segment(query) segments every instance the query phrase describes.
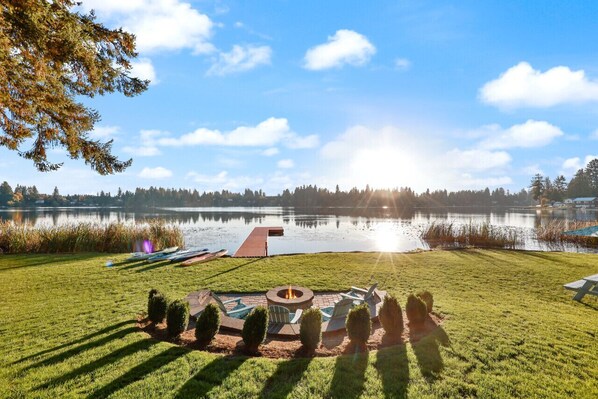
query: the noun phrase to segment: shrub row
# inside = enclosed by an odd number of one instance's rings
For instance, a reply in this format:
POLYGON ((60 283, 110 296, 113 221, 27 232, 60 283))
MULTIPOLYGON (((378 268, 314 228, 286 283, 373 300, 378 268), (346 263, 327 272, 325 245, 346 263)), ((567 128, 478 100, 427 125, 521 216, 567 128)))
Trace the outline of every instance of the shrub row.
POLYGON ((166 296, 156 289, 150 289, 148 296, 148 319, 155 324, 161 323, 166 317, 168 335, 172 337, 177 337, 186 330, 189 322, 189 306, 187 302, 183 300, 176 300, 170 303, 166 296))

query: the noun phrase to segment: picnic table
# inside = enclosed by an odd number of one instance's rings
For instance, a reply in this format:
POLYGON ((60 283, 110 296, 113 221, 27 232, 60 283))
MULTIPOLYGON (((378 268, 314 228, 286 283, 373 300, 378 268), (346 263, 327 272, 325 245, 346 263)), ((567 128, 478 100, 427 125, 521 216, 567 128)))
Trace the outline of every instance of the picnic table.
POLYGON ((598 296, 598 274, 594 275, 588 276, 581 279, 564 285, 563 287, 569 290, 576 291, 576 293, 572 298, 577 301, 581 301, 586 294, 598 296))

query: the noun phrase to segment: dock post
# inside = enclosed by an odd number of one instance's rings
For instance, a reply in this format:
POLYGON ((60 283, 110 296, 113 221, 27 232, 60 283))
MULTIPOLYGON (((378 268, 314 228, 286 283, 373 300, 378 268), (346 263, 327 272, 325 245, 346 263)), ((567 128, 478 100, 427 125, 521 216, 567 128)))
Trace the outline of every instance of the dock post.
POLYGON ((268 244, 266 240, 265 242, 265 255, 267 258, 268 254, 268 244))

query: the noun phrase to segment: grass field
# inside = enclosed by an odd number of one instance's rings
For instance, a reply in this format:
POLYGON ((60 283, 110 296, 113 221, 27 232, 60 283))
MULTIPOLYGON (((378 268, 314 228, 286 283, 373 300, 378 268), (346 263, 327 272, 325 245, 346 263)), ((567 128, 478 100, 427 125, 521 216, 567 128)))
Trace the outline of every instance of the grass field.
POLYGON ((466 250, 397 254, 322 254, 273 257, 261 260, 225 259, 185 269, 161 263, 105 266, 107 260, 121 261, 125 255, 0 255, 0 397, 178 398, 197 397, 332 397, 336 398, 379 397, 492 397, 598 398, 598 300, 590 298, 580 304, 571 300, 571 293, 563 291, 562 284, 598 272, 598 255, 490 250, 466 250), (397 295, 403 304, 408 294, 426 288, 434 293, 436 309, 446 317, 441 329, 415 344, 408 343, 359 357, 277 360, 258 358, 227 357, 180 348, 168 343, 154 341, 135 329, 134 318, 146 308, 147 290, 155 286, 174 299, 204 286, 219 291, 265 291, 274 286, 295 283, 317 290, 343 290, 352 285, 366 286, 375 280, 381 288, 397 295))

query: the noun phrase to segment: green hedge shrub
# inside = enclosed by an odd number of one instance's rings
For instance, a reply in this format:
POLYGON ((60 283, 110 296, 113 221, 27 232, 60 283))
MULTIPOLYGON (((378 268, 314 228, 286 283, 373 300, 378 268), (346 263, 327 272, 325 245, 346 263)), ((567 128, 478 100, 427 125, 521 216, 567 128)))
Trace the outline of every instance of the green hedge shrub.
POLYGON ((149 320, 155 323, 161 323, 166 316, 167 311, 168 307, 168 300, 161 292, 157 292, 149 296, 148 303, 148 316, 149 320))
POLYGON ((318 346, 322 337, 321 331, 322 321, 322 314, 319 308, 311 308, 303 312, 300 328, 300 339, 303 346, 309 351, 315 350, 318 346))
POLYGON ((357 306, 356 306, 349 311, 346 321, 346 327, 349 338, 354 344, 359 344, 364 345, 367 341, 371 332, 371 317, 368 304, 362 304, 357 306))
POLYGON ((218 333, 220 325, 220 309, 214 304, 208 304, 196 321, 195 336, 198 342, 202 345, 207 345, 214 337, 218 333))
POLYGON ((148 294, 148 300, 152 298, 155 295, 159 293, 159 291, 157 289, 153 288, 151 289, 150 290, 148 294))
POLYGON ((407 300, 406 307, 406 313, 410 323, 414 325, 419 325, 423 323, 426 317, 427 313, 427 308, 425 302, 420 298, 412 294, 410 294, 407 300))
POLYGON ((382 325, 385 331, 389 336, 396 337, 400 337, 403 331, 404 326, 403 319, 402 310, 398 301, 397 298, 389 294, 387 294, 380 309, 379 318, 382 325))
POLYGON ((256 352, 260 344, 265 340, 269 318, 269 313, 267 308, 263 306, 256 306, 246 318, 242 330, 242 338, 248 351, 252 352, 256 352))
POLYGON ((167 315, 167 332, 170 337, 178 337, 181 333, 185 331, 188 325, 189 321, 189 306, 188 302, 179 299, 174 301, 168 306, 167 315))
POLYGON ((434 301, 432 293, 428 291, 422 291, 417 294, 418 298, 419 297, 423 300, 426 305, 427 309, 427 313, 431 313, 433 309, 433 305, 434 301))

